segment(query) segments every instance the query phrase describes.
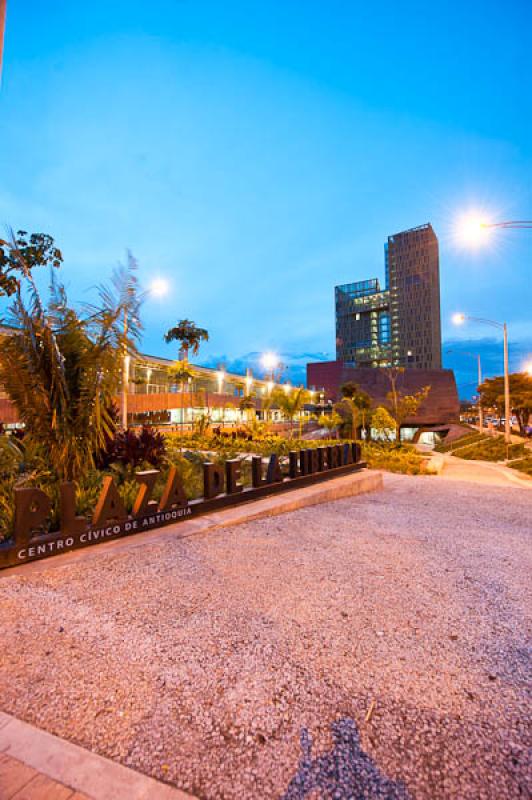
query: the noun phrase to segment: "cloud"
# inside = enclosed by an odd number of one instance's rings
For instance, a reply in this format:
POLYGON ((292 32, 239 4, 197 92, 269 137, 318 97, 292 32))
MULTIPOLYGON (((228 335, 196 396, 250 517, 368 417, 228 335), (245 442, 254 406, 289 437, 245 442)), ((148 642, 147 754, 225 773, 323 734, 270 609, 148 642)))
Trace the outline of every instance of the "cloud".
MULTIPOLYGON (((475 394, 477 385, 477 364, 476 355, 480 355, 483 378, 503 374, 503 349, 501 340, 487 338, 481 339, 447 339, 442 346, 443 366, 454 370, 460 398, 469 399, 475 394)), ((334 360, 335 356, 332 352, 306 350, 301 352, 293 351, 284 351, 278 353, 281 364, 285 365, 281 375, 282 380, 289 380, 293 385, 306 384, 306 367, 308 363, 334 360)), ((262 353, 258 351, 251 351, 234 357, 225 354, 213 355, 201 360, 205 367, 217 368, 222 367, 231 373, 244 374, 249 367, 253 374, 259 377, 266 376, 261 363, 262 353)), ((510 372, 520 371, 526 361, 532 359, 532 342, 524 341, 511 341, 509 345, 510 365, 510 372)))
MULTIPOLYGON (((281 379, 289 381, 295 385, 306 384, 306 364, 312 362, 333 360, 335 355, 323 351, 313 352, 306 351, 301 353, 293 352, 277 352, 281 366, 281 379)), ((259 377, 266 376, 261 361, 263 353, 256 351, 252 351, 236 357, 230 357, 226 355, 214 355, 202 360, 202 365, 207 367, 216 368, 223 366, 227 371, 236 373, 245 374, 247 368, 251 369, 253 374, 259 377)))

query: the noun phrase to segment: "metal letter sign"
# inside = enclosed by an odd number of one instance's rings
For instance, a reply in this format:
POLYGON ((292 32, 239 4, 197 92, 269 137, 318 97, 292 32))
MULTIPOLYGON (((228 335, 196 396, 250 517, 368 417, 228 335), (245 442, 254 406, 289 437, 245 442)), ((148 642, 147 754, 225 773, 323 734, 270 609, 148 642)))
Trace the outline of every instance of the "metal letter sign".
POLYGON ((363 468, 367 465, 360 461, 360 446, 353 443, 289 452, 287 472, 276 454, 266 460, 253 455, 251 465, 251 487, 245 488, 241 482, 241 462, 237 459, 228 460, 224 465, 208 462, 204 463, 204 497, 197 500, 188 500, 180 476, 175 466, 170 469, 160 502, 150 499, 159 474, 158 470, 141 471, 135 475, 140 488, 129 516, 112 477, 104 476, 102 489, 91 522, 84 517, 76 515, 75 500, 75 487, 71 482, 60 485, 61 531, 49 532, 49 518, 52 506, 51 500, 42 490, 33 488, 19 488, 14 491, 15 516, 14 537, 0 544, 0 569, 32 561, 109 540, 176 523, 184 519, 293 488, 297 488, 363 468))

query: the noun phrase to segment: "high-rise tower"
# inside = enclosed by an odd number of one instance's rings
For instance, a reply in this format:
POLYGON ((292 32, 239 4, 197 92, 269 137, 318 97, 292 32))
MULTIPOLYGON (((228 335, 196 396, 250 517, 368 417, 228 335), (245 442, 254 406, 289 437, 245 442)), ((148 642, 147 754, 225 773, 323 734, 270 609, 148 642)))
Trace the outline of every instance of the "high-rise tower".
POLYGON ((385 288, 381 289, 377 279, 337 286, 335 290, 336 318, 336 343, 337 359, 358 367, 402 366, 423 369, 441 369, 441 338, 438 241, 430 223, 388 237, 385 247, 385 288))

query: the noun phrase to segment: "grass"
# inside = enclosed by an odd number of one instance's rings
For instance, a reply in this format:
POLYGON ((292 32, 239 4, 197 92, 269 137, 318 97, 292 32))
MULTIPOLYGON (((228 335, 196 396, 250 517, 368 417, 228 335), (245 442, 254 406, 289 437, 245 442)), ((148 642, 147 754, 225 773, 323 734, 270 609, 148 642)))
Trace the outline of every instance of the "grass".
POLYGON ((476 432, 466 433, 460 437, 455 439, 451 442, 447 443, 443 442, 435 446, 434 451, 441 453, 454 452, 455 450, 464 446, 469 445, 487 438, 484 433, 476 432))
POLYGON ((434 448, 436 452, 445 453, 450 453, 454 456, 468 460, 482 460, 494 462, 521 458, 525 456, 526 450, 524 444, 511 444, 508 449, 502 436, 492 436, 477 432, 464 434, 465 435, 447 444, 443 442, 434 448))
POLYGON ((523 458, 510 462, 508 466, 528 476, 532 477, 532 454, 527 455, 523 458))
POLYGON ((525 455, 525 448, 524 444, 511 444, 508 448, 502 436, 490 437, 486 436, 476 442, 465 445, 453 450, 453 455, 466 460, 481 460, 494 462, 501 461, 508 459, 517 459, 525 455))

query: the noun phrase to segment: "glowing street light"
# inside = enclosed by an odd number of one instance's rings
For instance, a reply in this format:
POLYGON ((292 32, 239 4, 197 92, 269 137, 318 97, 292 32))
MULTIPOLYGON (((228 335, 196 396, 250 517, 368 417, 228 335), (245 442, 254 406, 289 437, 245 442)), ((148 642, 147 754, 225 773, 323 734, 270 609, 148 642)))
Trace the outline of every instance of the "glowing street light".
POLYGON ((456 226, 456 236, 460 243, 472 247, 476 247, 485 244, 489 234, 489 229, 491 226, 487 219, 478 212, 470 212, 461 216, 458 220, 456 226))
POLYGON ((509 375, 508 340, 507 324, 491 320, 469 316, 459 312, 452 315, 453 324, 460 325, 467 321, 471 321, 492 326, 503 330, 504 366, 504 385, 505 407, 505 441, 508 446, 511 442, 511 428, 510 419, 511 413, 510 398, 509 375))
MULTIPOLYGON (((511 220, 494 222, 486 219, 477 213, 470 213, 462 218, 457 229, 463 242, 471 245, 480 244, 485 241, 485 234, 492 229, 532 229, 532 220, 511 220)), ((453 314, 453 324, 461 324, 467 319, 490 325, 503 330, 504 344, 504 383, 505 405, 505 440, 507 444, 511 442, 509 373, 508 368, 508 346, 507 327, 506 323, 500 323, 490 320, 467 317, 463 314, 453 314)))
POLYGON ((163 278, 154 278, 151 282, 148 288, 148 292, 151 296, 159 298, 163 297, 167 295, 169 291, 169 284, 167 280, 163 278))
POLYGON ((279 363, 279 357, 275 354, 271 352, 267 352, 262 356, 261 361, 263 366, 266 371, 272 373, 278 367, 279 363))
POLYGON ((456 226, 456 234, 458 239, 462 244, 475 247, 483 245, 488 241, 490 233, 495 229, 532 229, 532 220, 522 220, 494 221, 489 220, 486 216, 476 211, 463 214, 458 220, 456 226))

